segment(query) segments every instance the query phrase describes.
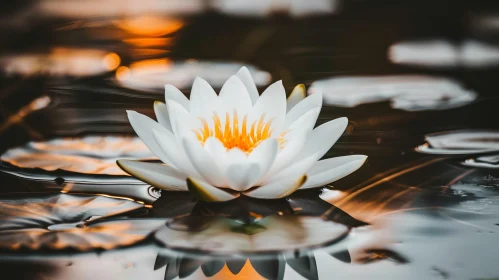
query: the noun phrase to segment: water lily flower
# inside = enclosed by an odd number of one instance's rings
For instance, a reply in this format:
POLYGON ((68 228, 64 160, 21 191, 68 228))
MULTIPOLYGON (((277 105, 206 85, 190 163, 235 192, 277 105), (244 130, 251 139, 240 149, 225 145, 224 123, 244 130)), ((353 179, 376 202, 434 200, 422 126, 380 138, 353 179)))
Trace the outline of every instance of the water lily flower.
POLYGON ((347 118, 337 118, 313 129, 322 106, 322 93, 314 93, 306 98, 304 85, 297 85, 287 100, 282 80, 270 85, 260 96, 249 70, 243 67, 227 80, 218 95, 203 78, 195 78, 189 99, 178 89, 170 85, 165 86, 165 103, 155 101, 154 108, 158 122, 134 111, 128 111, 128 118, 134 130, 146 145, 164 164, 124 160, 117 160, 118 165, 126 172, 145 182, 164 190, 183 191, 190 190, 199 200, 214 201, 227 201, 237 197, 242 193, 253 198, 272 199, 285 197, 297 190, 323 186, 344 177, 362 166, 367 157, 363 155, 353 155, 320 160, 339 138, 347 126, 347 118))

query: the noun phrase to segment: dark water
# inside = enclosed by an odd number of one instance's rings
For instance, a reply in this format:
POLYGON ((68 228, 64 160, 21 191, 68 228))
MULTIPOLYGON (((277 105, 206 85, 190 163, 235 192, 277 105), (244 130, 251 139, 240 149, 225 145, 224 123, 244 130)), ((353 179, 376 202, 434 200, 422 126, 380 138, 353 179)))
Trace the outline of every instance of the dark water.
POLYGON ((66 1, 45 0, 1 5, 0 36, 0 279, 411 279, 499 279, 497 260, 499 233, 499 127, 497 123, 499 59, 499 11, 486 1, 259 1, 239 7, 236 1, 164 1, 66 1), (359 154, 369 155, 367 163, 352 175, 321 188, 297 192, 282 200, 259 200, 242 197, 226 203, 197 202, 187 193, 162 191, 126 175, 114 164, 117 158, 156 160, 129 127, 125 110, 130 109, 153 116, 153 100, 163 100, 163 84, 172 83, 188 94, 195 75, 207 79, 217 90, 242 65, 248 65, 260 90, 281 78, 288 92, 299 82, 311 89, 324 91, 324 105, 318 123, 345 116, 349 118, 349 127, 325 157, 359 154))

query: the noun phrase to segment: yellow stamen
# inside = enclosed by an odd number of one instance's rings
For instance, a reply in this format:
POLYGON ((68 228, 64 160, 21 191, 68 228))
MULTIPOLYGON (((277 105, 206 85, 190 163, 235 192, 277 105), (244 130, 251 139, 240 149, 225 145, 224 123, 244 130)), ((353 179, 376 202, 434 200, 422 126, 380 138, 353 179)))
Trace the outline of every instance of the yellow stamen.
MULTIPOLYGON (((244 152, 249 153, 263 141, 271 137, 273 130, 271 128, 272 120, 265 121, 265 113, 260 117, 258 121, 254 121, 249 128, 247 115, 244 116, 241 123, 239 123, 239 117, 236 111, 232 116, 227 112, 225 116, 225 123, 223 131, 222 128, 222 121, 216 112, 212 115, 213 125, 212 129, 204 118, 200 118, 203 127, 194 131, 198 139, 203 145, 209 137, 215 137, 224 145, 227 150, 234 148, 238 148, 244 152)), ((287 132, 283 132, 278 138, 279 147, 283 148, 286 141, 284 138, 287 132)))

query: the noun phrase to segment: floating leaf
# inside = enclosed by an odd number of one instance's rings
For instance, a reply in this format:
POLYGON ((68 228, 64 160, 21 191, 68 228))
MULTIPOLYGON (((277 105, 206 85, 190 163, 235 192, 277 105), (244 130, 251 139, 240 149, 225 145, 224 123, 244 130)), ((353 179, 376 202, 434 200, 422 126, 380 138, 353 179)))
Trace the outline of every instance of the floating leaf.
POLYGON ((165 222, 161 219, 155 219, 141 220, 137 219, 101 221, 101 218, 111 216, 141 208, 141 204, 129 200, 112 198, 100 196, 59 194, 36 197, 4 199, 0 201, 0 248, 14 250, 28 249, 33 250, 44 248, 60 250, 69 248, 83 251, 102 248, 109 249, 119 246, 129 245, 144 239, 149 234, 165 222))

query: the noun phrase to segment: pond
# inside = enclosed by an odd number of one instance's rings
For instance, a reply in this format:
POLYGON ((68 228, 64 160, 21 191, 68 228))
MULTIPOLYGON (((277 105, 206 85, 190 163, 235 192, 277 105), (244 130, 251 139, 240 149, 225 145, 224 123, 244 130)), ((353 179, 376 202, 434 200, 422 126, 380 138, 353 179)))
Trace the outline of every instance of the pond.
MULTIPOLYGON (((499 221, 499 127, 495 113, 499 104, 499 11, 484 0, 458 4, 453 1, 328 0, 188 1, 42 0, 0 4, 0 175, 0 278, 11 279, 498 279, 499 221), (242 194, 218 190, 232 199, 225 201, 204 201, 187 180, 188 189, 142 178, 115 162, 141 160, 152 178, 160 157, 135 133, 126 114, 129 109, 163 122, 157 108, 165 101, 165 85, 176 87, 189 98, 197 94, 190 88, 200 76, 219 93, 227 80, 245 65, 260 93, 280 79, 289 97, 297 84, 310 98, 323 94, 316 127, 343 116, 348 118, 345 131, 323 158, 367 155, 360 168, 348 176, 355 168, 325 183, 309 172, 297 188, 308 180, 308 187, 263 200, 249 184, 242 194)), ((247 145, 243 133, 222 141, 226 145, 247 145)), ((331 140, 337 136, 325 133, 323 141, 305 142, 304 150, 331 140)), ((282 168, 306 162, 307 157, 296 157, 284 162, 282 168)), ((302 99, 294 95, 287 99, 288 109, 302 99)), ((273 133, 261 121, 260 136, 273 133)), ((270 112, 280 110, 276 104, 270 104, 270 112)), ((283 137, 279 150, 288 143, 283 137)), ((283 177, 302 175, 289 172, 283 177)), ((215 166, 205 172, 216 173, 215 166)))

